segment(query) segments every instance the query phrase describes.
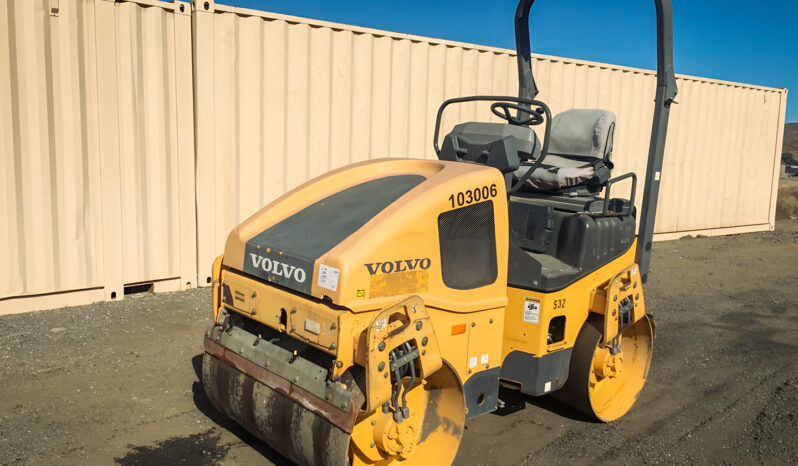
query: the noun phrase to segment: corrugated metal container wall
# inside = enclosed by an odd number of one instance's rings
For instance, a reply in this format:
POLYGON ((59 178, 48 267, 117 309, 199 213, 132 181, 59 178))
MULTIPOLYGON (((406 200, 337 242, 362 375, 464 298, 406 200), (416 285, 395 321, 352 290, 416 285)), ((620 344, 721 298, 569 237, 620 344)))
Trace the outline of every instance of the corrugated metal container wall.
MULTIPOLYGON (((198 259, 201 284, 210 281, 208 266, 222 250, 226 236, 235 225, 267 203, 310 178, 355 161, 385 156, 434 158, 432 135, 437 108, 445 98, 476 94, 517 95, 517 67, 514 51, 423 38, 207 3, 209 8, 200 7, 194 17, 197 142, 198 259)), ((711 234, 769 229, 773 227, 779 136, 783 124, 786 90, 774 89, 680 76, 678 103, 672 107, 656 230, 660 239, 698 232, 711 234)), ((532 63, 541 92, 538 98, 548 103, 554 114, 573 107, 598 107, 614 111, 618 118, 614 152, 615 175, 634 170, 639 176, 637 203, 641 202, 650 135, 656 77, 652 71, 536 55, 532 63)), ((484 106, 473 103, 450 107, 444 116, 443 133, 459 121, 494 118, 484 106)), ((629 193, 629 185, 619 184, 616 194, 629 193)))
MULTIPOLYGON (((431 140, 436 109, 445 98, 471 94, 515 94, 517 88, 514 52, 213 5, 213 1, 199 3, 193 15, 187 2, 88 0, 6 0, 0 10, 0 177, 0 214, 9 220, 0 226, 0 314, 122 297, 125 284, 152 283, 158 291, 195 286, 209 282, 209 267, 231 228, 260 207, 308 179, 342 165, 372 157, 434 157, 431 140)), ((657 226, 660 238, 695 232, 712 234, 773 228, 778 152, 787 91, 680 76, 680 104, 673 107, 657 226)), ((618 169, 643 173, 651 120, 654 74, 648 71, 549 57, 535 57, 534 66, 542 93, 555 113, 576 105, 609 108, 618 114, 615 159, 618 169)), ((444 132, 459 120, 494 119, 483 105, 469 104, 454 107, 444 116, 444 132)))
POLYGON ((104 0, 9 0, 0 9, 0 125, 3 183, 0 189, 0 208, 6 221, 0 227, 3 266, 0 271, 0 314, 122 297, 124 285, 140 282, 156 282, 157 290, 180 289, 196 283, 196 253, 194 201, 193 90, 192 86, 190 5, 185 2, 171 4, 153 1, 115 3, 104 0))
POLYGON ((101 211, 97 133, 97 92, 94 84, 96 72, 94 58, 94 10, 92 4, 81 2, 64 3, 58 17, 51 17, 48 0, 6 1, 0 9, 0 88, 0 151, 2 155, 2 181, 0 206, 4 221, 0 223, 0 245, 3 265, 0 269, 0 297, 99 287, 103 286, 101 211))
MULTIPOLYGON (((193 255, 181 240, 191 241, 194 231, 181 232, 181 217, 194 219, 193 189, 185 189, 181 194, 181 184, 193 184, 193 163, 181 165, 180 157, 193 160, 193 99, 191 88, 190 14, 185 5, 183 15, 178 15, 170 8, 162 8, 163 2, 156 2, 157 7, 145 7, 136 3, 117 3, 116 8, 117 73, 119 122, 123 247, 124 283, 146 282, 180 277, 181 245, 187 254, 193 255), (186 62, 182 70, 176 67, 177 54, 186 62), (176 19, 183 20, 183 31, 176 30, 176 19), (181 103, 178 89, 189 89, 181 103), (180 205, 181 195, 192 202, 180 205)), ((194 282, 195 278, 187 277, 187 282, 194 282)), ((189 230, 193 222, 186 222, 189 230)))

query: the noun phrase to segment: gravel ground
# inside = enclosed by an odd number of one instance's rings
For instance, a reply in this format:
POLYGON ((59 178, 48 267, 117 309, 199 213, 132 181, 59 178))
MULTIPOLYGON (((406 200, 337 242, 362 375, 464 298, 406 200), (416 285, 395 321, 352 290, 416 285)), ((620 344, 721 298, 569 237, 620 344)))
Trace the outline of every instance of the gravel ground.
MULTIPOLYGON (((502 392, 507 408, 468 422, 457 464, 640 463, 797 463, 798 455, 798 220, 779 220, 776 231, 715 238, 690 238, 655 244, 646 301, 658 324, 654 359, 648 383, 637 404, 628 415, 611 425, 591 422, 546 397, 534 398, 502 392)), ((178 293, 131 295, 123 301, 0 317, 0 464, 283 464, 284 460, 212 409, 198 381, 202 333, 210 319, 208 289, 178 293)))

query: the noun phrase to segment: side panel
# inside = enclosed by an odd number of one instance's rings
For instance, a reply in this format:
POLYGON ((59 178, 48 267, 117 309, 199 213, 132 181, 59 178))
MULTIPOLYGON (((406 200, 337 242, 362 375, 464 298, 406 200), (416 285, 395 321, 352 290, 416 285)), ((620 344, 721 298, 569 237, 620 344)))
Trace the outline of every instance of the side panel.
POLYGON ((577 336, 589 313, 595 290, 607 282, 622 270, 634 263, 635 248, 633 246, 623 255, 582 279, 560 291, 547 294, 509 287, 507 291, 509 301, 505 318, 503 356, 503 361, 511 352, 518 351, 540 357, 565 348, 572 348, 577 336), (561 340, 548 343, 548 337, 551 321, 559 317, 565 319, 561 340))

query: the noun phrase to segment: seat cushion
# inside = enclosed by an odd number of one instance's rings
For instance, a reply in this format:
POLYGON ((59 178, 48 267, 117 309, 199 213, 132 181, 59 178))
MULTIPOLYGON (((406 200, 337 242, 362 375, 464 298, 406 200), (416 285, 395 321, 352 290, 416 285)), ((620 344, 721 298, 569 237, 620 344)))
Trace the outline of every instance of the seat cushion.
MULTIPOLYGON (((594 174, 594 169, 593 164, 581 162, 577 165, 561 167, 544 163, 534 171, 525 183, 525 188, 537 191, 553 191, 565 188, 573 187, 585 184, 593 178, 594 174)), ((515 179, 520 179, 532 165, 532 162, 522 162, 520 166, 514 173, 515 179)), ((548 161, 550 157, 557 157, 555 156, 549 156, 544 160, 548 161)))
MULTIPOLYGON (((612 149, 612 144, 615 122, 615 114, 609 111, 598 109, 570 109, 552 117, 547 154, 543 160, 543 164, 533 172, 523 189, 534 191, 552 191, 590 184, 589 188, 597 192, 610 175, 609 170, 611 166, 609 159, 612 149)), ((530 167, 533 161, 524 161, 514 173, 515 180, 520 179, 530 167)))

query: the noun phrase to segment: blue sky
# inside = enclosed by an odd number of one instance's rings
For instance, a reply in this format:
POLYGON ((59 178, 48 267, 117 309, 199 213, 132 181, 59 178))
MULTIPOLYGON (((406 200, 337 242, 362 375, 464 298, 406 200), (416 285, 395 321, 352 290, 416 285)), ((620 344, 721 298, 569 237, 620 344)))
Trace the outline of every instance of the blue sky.
MULTIPOLYGON (((740 0, 674 0, 675 69, 678 73, 789 89, 786 121, 798 123, 798 0, 771 0, 759 3, 740 0)), ((310 18, 446 39, 514 49, 512 21, 516 0, 462 0, 458 1, 414 0, 399 1, 371 0, 218 0, 221 3, 310 18)), ((653 2, 648 0, 539 0, 533 6, 531 28, 532 52, 652 69, 656 67, 655 46, 655 15, 653 2)))

